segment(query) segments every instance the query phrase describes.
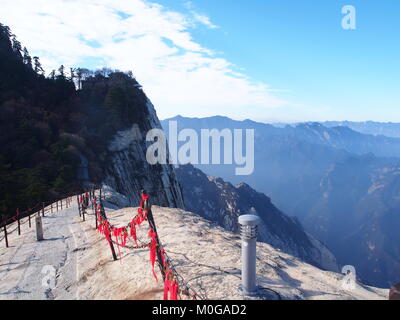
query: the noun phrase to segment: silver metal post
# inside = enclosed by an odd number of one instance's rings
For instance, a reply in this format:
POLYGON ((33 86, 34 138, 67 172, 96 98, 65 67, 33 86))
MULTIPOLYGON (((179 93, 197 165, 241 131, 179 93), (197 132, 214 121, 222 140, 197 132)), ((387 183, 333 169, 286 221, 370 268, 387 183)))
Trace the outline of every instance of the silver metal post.
POLYGON ((39 214, 35 219, 36 223, 36 229, 37 239, 38 241, 42 241, 44 239, 43 234, 43 230, 42 219, 39 214))
POLYGON ((242 248, 242 290, 244 294, 249 296, 257 294, 256 277, 256 241, 258 229, 258 226, 260 222, 260 218, 255 215, 243 215, 239 217, 239 223, 241 226, 242 248))

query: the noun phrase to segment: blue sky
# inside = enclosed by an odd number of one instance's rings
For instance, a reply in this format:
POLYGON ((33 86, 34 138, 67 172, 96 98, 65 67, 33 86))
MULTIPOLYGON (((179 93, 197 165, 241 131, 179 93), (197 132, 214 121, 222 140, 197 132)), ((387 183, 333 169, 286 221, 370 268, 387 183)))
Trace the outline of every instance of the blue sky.
POLYGON ((34 53, 39 53, 48 70, 59 64, 93 67, 107 65, 125 70, 132 69, 155 105, 161 119, 179 114, 199 117, 219 114, 238 119, 250 118, 254 120, 283 122, 327 120, 351 120, 400 121, 399 103, 400 45, 398 39, 400 28, 400 2, 393 0, 323 0, 216 0, 159 0, 155 1, 133 0, 51 0, 40 0, 31 5, 19 4, 20 0, 0 0, 2 7, 8 9, 0 11, 0 21, 9 25, 27 47, 34 53), (342 9, 346 5, 352 5, 356 8, 357 30, 345 30, 341 27, 342 9))
MULTIPOLYGON (((287 90, 284 97, 312 107, 327 109, 326 118, 337 120, 342 119, 392 121, 400 121, 400 43, 398 39, 400 32, 400 2, 395 0, 366 1, 350 0, 343 1, 327 0, 322 1, 312 0, 254 0, 250 1, 224 0, 202 0, 191 2, 196 9, 206 13, 220 28, 212 31, 198 30, 193 34, 199 42, 223 54, 228 60, 244 68, 253 79, 268 83, 274 88, 287 90), (341 8, 350 4, 356 8, 357 30, 344 30, 341 26, 342 17, 341 8)), ((178 10, 185 8, 185 4, 178 0, 159 1, 178 10)), ((282 118, 276 120, 289 120, 282 112, 282 118)))

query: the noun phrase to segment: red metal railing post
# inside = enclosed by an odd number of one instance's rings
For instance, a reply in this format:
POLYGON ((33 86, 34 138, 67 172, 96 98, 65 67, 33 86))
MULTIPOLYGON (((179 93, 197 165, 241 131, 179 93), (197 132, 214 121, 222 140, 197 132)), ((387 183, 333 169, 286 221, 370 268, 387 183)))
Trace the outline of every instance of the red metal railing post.
POLYGON ((19 209, 17 209, 16 212, 17 217, 18 229, 18 235, 21 235, 20 221, 19 214, 19 209))
POLYGON ((6 246, 7 249, 9 246, 8 238, 7 229, 7 225, 5 220, 4 223, 4 234, 6 246))

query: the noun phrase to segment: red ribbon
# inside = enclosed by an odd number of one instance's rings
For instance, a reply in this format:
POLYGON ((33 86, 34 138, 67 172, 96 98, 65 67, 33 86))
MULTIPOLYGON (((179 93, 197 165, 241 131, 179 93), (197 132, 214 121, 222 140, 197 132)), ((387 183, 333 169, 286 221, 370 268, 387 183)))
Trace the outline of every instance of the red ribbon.
MULTIPOLYGON (((127 242, 128 234, 127 227, 121 228, 112 228, 107 220, 103 219, 100 213, 101 211, 101 207, 99 204, 96 208, 96 213, 99 222, 98 231, 102 234, 104 234, 108 242, 111 243, 111 235, 115 236, 121 262, 121 254, 120 247, 125 247, 127 242)), ((143 210, 144 202, 149 199, 148 195, 142 193, 140 206, 138 209, 138 214, 131 222, 128 226, 130 227, 130 235, 138 247, 136 226, 140 226, 143 221, 147 220, 148 210, 143 210)), ((176 280, 170 280, 173 276, 172 270, 167 270, 164 286, 164 300, 179 300, 178 296, 179 286, 176 280)), ((158 283, 158 278, 154 268, 156 260, 157 250, 157 233, 150 228, 148 235, 151 240, 149 247, 150 249, 150 260, 152 268, 152 273, 158 283)), ((161 262, 166 270, 168 266, 168 262, 165 256, 165 250, 161 249, 161 262)))
POLYGON ((121 240, 122 240, 121 244, 123 248, 124 246, 125 248, 127 240, 128 236, 128 233, 125 227, 123 230, 123 234, 121 240))
POLYGON ((166 269, 167 266, 166 260, 165 257, 165 249, 163 248, 161 252, 161 257, 163 265, 166 269))
POLYGON ((176 281, 174 279, 173 281, 169 280, 170 276, 172 275, 172 271, 170 270, 168 270, 166 274, 166 277, 164 285, 164 300, 178 300, 178 293, 179 287, 176 281))
POLYGON ((157 245, 156 238, 157 234, 152 230, 150 228, 148 236, 151 238, 152 238, 150 246, 150 260, 152 267, 152 272, 157 282, 158 282, 158 279, 156 274, 154 270, 154 266, 156 258, 156 249, 157 245))
POLYGON ((136 245, 138 246, 137 242, 137 238, 136 227, 135 220, 131 220, 133 221, 130 224, 130 234, 136 245))
POLYGON ((110 229, 109 222, 106 220, 103 225, 103 231, 106 238, 109 244, 110 242, 111 244, 111 240, 110 229))
POLYGON ((143 193, 141 196, 140 208, 143 208, 145 201, 149 199, 149 196, 148 195, 143 193))
POLYGON ((121 235, 123 228, 115 228, 114 230, 113 228, 113 233, 116 239, 116 243, 118 250, 118 251, 120 258, 120 263, 122 263, 121 257, 120 244, 119 239, 121 235))

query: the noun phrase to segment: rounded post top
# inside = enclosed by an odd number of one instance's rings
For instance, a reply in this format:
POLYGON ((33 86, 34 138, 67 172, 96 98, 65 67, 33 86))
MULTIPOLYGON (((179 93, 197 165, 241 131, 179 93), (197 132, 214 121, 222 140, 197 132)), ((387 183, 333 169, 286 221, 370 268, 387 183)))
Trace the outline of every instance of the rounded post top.
POLYGON ((238 220, 239 224, 246 226, 255 226, 260 224, 261 220, 259 217, 260 216, 252 215, 241 215, 238 220))

